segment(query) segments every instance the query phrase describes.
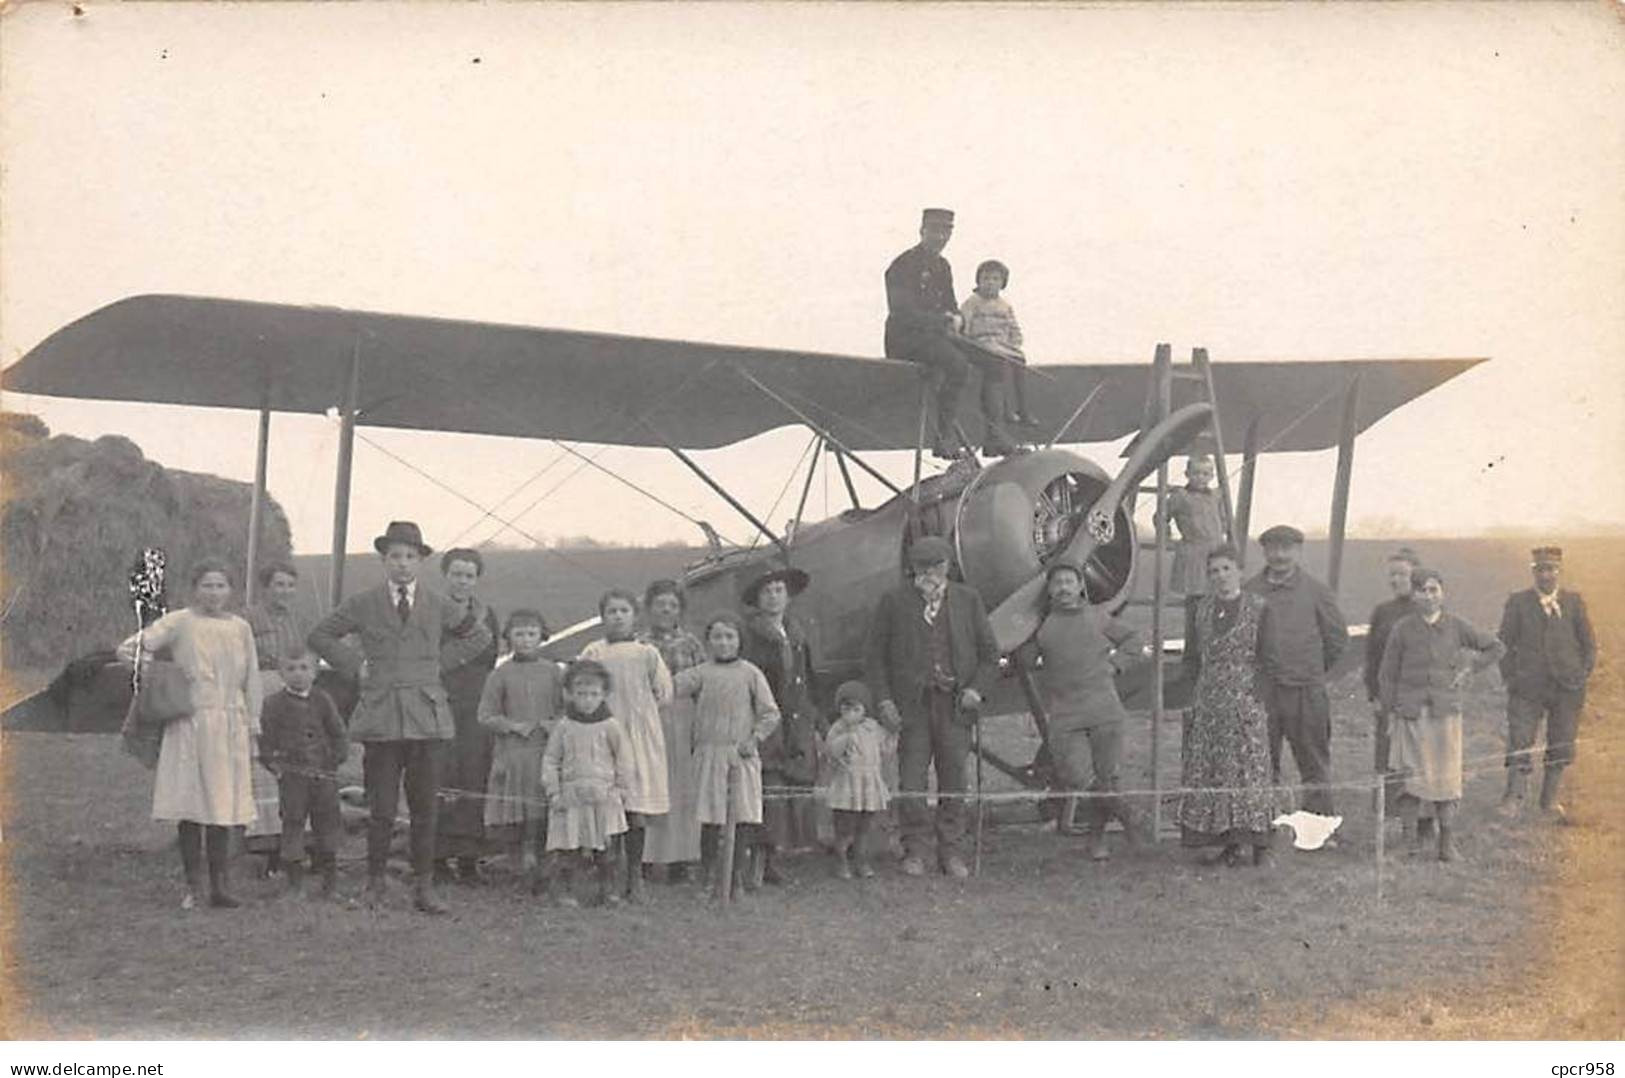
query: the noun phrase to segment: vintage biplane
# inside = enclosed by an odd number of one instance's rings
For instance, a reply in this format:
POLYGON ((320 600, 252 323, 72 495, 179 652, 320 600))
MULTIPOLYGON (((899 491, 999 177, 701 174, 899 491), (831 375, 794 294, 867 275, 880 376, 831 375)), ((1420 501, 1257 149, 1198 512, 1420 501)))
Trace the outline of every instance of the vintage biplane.
MULTIPOLYGON (((260 417, 255 493, 248 550, 254 560, 273 412, 336 413, 342 420, 333 515, 331 599, 343 596, 353 438, 358 425, 666 448, 734 507, 764 539, 750 548, 714 549, 685 575, 692 605, 699 610, 735 605, 742 585, 767 565, 793 564, 817 581, 797 605, 814 629, 827 685, 858 672, 869 613, 880 592, 898 582, 906 545, 924 533, 950 538, 962 577, 985 598, 1002 650, 1013 652, 1036 629, 1043 568, 1058 557, 1085 566, 1090 602, 1114 609, 1130 601, 1142 549, 1162 549, 1136 534, 1135 497, 1166 488, 1166 460, 1201 438, 1219 450, 1221 486, 1230 491, 1221 432, 1242 431, 1238 497, 1228 515, 1233 536, 1247 536, 1257 458, 1263 453, 1340 449, 1331 509, 1331 583, 1339 574, 1355 437, 1385 415, 1470 368, 1478 358, 1209 363, 1199 352, 1192 367, 1174 367, 1164 345, 1151 363, 1070 363, 1032 368, 1044 391, 1033 394, 1041 446, 985 464, 969 456, 938 474, 923 474, 929 390, 922 367, 892 360, 202 297, 145 294, 109 304, 56 331, 3 373, 5 391, 37 395, 257 410, 260 417), (727 445, 788 424, 805 425, 843 476, 853 504, 832 519, 801 525, 812 468, 791 526, 777 533, 707 473, 691 453, 727 445), (1116 476, 1064 445, 1115 442, 1135 434, 1116 476), (913 478, 905 483, 889 477, 862 454, 884 450, 913 450, 913 478), (891 493, 881 505, 861 505, 851 469, 861 469, 891 493)), ((1006 678, 1004 710, 1038 708, 1027 677, 1006 678)), ((553 647, 568 653, 594 629, 588 622, 556 637, 553 647)), ((1042 768, 996 761, 1023 782, 1043 783, 1042 768)), ((1153 665, 1152 708, 1162 707, 1161 663, 1153 665)))

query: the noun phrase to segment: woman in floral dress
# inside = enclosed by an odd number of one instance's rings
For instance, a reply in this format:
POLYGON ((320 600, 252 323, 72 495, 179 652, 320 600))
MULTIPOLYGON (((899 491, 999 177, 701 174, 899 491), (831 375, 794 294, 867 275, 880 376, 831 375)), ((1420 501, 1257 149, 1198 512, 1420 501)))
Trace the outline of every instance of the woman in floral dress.
POLYGON ((1256 692, 1260 629, 1267 610, 1261 597, 1242 591, 1239 558, 1234 548, 1224 544, 1207 554, 1210 589, 1197 609, 1195 641, 1187 641, 1187 652, 1200 665, 1193 708, 1188 712, 1182 748, 1182 786, 1195 792, 1184 794, 1178 812, 1184 846, 1220 846, 1216 861, 1231 865, 1239 864, 1244 847, 1251 847, 1253 864, 1265 867, 1272 859, 1270 844, 1276 805, 1271 783, 1267 713, 1256 692))

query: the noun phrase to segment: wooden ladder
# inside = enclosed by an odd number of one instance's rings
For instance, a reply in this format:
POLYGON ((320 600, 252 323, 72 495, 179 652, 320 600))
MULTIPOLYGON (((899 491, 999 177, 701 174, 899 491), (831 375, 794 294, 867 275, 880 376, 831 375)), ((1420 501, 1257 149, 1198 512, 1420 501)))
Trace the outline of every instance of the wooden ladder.
MULTIPOLYGON (((1154 837, 1160 836, 1162 809, 1160 792, 1160 752, 1161 728, 1165 710, 1163 656, 1167 635, 1164 613, 1167 608, 1183 609, 1183 602, 1171 599, 1166 578, 1169 531, 1167 504, 1169 489, 1167 461, 1158 466, 1155 484, 1141 484, 1139 493, 1155 495, 1155 540, 1140 544, 1141 549, 1153 552, 1153 579, 1150 599, 1131 599, 1134 605, 1150 605, 1152 618, 1151 765, 1153 797, 1152 824, 1154 837)), ((1156 347, 1141 432, 1148 431, 1172 413, 1175 382, 1191 382, 1196 390, 1191 401, 1181 400, 1181 404, 1204 402, 1213 407, 1209 430, 1221 507, 1221 518, 1227 541, 1236 545, 1235 519, 1211 362, 1205 347, 1192 348, 1190 365, 1177 367, 1172 363, 1170 344, 1160 344, 1156 347)))

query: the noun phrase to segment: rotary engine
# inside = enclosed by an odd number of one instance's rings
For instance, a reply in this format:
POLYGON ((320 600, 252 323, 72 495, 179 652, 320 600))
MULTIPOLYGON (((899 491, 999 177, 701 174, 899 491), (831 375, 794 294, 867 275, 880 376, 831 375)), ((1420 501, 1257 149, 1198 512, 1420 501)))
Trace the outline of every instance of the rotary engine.
POLYGON ((990 610, 1045 568, 1066 547, 1080 528, 1091 528, 1098 542, 1082 567, 1089 603, 1115 611, 1127 601, 1133 581, 1137 544, 1131 513, 1132 492, 1108 515, 1088 520, 1090 508, 1112 482, 1103 468, 1069 450, 1047 449, 1005 459, 979 472, 959 497, 954 530, 957 558, 966 581, 977 589, 990 610))

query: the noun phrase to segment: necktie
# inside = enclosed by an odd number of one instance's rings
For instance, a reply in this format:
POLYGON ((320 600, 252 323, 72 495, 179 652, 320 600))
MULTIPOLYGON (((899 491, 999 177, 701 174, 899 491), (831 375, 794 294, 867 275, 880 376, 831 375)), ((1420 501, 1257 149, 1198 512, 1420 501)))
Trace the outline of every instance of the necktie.
POLYGON ((398 587, 398 598, 396 607, 400 622, 404 624, 410 619, 411 607, 406 586, 402 585, 398 587))
POLYGON ((1559 618, 1561 615, 1560 607, 1555 594, 1547 595, 1543 593, 1539 597, 1541 605, 1548 618, 1559 618))

